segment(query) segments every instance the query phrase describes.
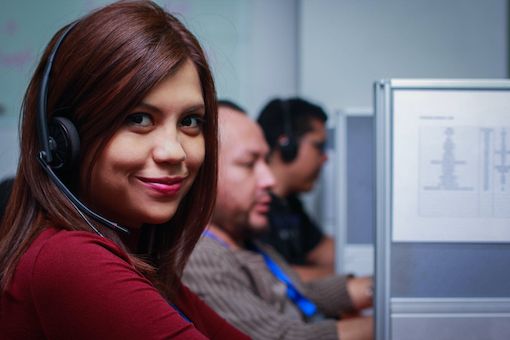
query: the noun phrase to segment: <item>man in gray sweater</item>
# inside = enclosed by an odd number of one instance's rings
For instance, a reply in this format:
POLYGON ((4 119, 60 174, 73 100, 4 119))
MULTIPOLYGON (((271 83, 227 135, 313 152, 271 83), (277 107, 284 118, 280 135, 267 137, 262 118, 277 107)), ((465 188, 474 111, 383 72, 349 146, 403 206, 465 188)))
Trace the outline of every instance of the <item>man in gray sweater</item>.
POLYGON ((255 339, 372 339, 373 327, 371 317, 359 316, 359 311, 372 305, 371 279, 346 276, 333 276, 318 280, 304 283, 283 259, 269 247, 256 242, 254 236, 268 227, 267 213, 270 201, 269 191, 274 186, 274 178, 266 162, 269 150, 259 126, 244 114, 243 110, 233 103, 221 102, 219 106, 219 119, 220 141, 218 190, 215 211, 211 222, 195 249, 184 271, 183 281, 221 315, 234 325, 255 339))

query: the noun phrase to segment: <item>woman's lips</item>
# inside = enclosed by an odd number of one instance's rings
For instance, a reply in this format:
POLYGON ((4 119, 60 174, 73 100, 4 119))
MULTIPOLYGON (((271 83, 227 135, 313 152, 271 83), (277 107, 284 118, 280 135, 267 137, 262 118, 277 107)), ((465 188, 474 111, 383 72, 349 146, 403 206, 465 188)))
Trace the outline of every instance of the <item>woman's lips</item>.
POLYGON ((155 178, 137 177, 142 183, 143 185, 151 190, 163 195, 174 195, 180 191, 184 177, 162 178, 155 178))

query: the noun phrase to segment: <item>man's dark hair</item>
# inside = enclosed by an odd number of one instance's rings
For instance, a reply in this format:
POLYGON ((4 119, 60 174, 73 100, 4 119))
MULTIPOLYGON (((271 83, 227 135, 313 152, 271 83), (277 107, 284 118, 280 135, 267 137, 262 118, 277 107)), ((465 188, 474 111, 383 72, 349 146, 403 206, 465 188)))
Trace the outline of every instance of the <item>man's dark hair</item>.
POLYGON ((266 140, 272 152, 278 147, 278 139, 283 135, 288 135, 286 129, 290 128, 294 139, 297 141, 305 134, 313 130, 312 121, 317 120, 325 123, 327 119, 327 115, 323 109, 319 106, 300 98, 292 98, 285 100, 275 98, 268 103, 262 110, 257 120, 263 131, 266 140), (286 122, 287 118, 291 121, 286 122))
POLYGON ((241 106, 234 102, 230 100, 223 99, 219 99, 217 103, 218 103, 218 107, 223 107, 230 108, 230 109, 244 113, 246 113, 246 111, 241 106))

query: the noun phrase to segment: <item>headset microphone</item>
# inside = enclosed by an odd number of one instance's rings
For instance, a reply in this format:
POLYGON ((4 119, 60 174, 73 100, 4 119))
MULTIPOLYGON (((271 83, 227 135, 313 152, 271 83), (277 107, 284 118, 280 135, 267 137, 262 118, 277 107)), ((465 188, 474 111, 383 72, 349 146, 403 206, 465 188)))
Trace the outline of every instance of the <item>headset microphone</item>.
POLYGON ((103 236, 91 222, 87 218, 87 216, 115 231, 119 231, 129 234, 129 230, 105 218, 94 212, 84 205, 67 187, 59 178, 53 170, 61 171, 67 169, 72 168, 72 164, 77 160, 80 148, 80 140, 77 130, 74 125, 69 119, 62 117, 57 117, 53 118, 50 125, 48 125, 46 112, 49 81, 53 63, 56 54, 61 44, 66 36, 76 24, 75 22, 69 25, 61 35, 55 44, 48 57, 48 59, 43 71, 38 101, 37 121, 37 125, 41 149, 38 154, 37 158, 42 167, 53 182, 69 200, 76 210, 89 226, 99 235, 103 236))

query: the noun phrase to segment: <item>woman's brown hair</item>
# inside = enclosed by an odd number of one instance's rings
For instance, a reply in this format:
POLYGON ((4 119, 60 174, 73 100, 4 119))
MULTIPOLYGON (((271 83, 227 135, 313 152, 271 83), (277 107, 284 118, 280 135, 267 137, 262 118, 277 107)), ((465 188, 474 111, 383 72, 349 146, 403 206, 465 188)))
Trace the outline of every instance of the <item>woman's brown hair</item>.
MULTIPOLYGON (((205 159, 189 192, 181 203, 174 217, 164 225, 144 227, 155 232, 148 239, 142 236, 141 240, 155 240, 154 245, 140 244, 138 251, 142 248, 144 257, 151 265, 144 262, 136 255, 131 256, 133 265, 152 280, 168 296, 173 296, 186 261, 209 219, 214 205, 217 170, 217 105, 213 79, 203 51, 195 37, 174 17, 150 1, 121 1, 95 11, 78 21, 65 38, 56 54, 50 77, 47 104, 47 119, 57 116, 66 117, 74 123, 80 135, 80 156, 76 166, 59 176, 73 192, 77 192, 80 175, 90 184, 92 171, 95 161, 111 137, 124 121, 126 117, 159 82, 176 72, 186 60, 192 60, 200 79, 206 112, 203 131, 205 142, 205 159), (85 165, 83 159, 93 160, 85 165)), ((53 37, 46 49, 25 94, 22 109, 20 159, 13 189, 0 230, 0 284, 4 290, 14 272, 18 261, 35 237, 47 226, 68 230, 91 230, 67 199, 54 184, 39 165, 36 156, 40 149, 36 115, 42 73, 51 50, 63 29, 53 37)), ((103 233, 123 246, 118 235, 98 225, 103 233)))

